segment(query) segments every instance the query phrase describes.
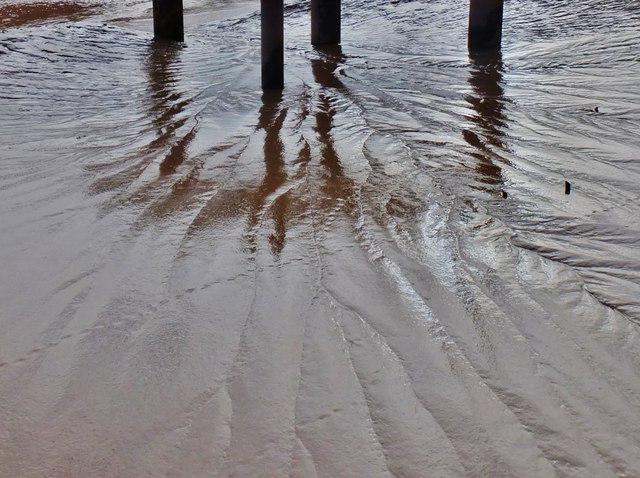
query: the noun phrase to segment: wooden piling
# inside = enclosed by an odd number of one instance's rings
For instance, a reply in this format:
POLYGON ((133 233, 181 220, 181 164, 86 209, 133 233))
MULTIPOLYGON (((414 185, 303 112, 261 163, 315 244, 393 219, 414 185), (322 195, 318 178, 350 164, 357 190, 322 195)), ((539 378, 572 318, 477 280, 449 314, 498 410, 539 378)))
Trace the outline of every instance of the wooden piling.
POLYGON ((283 89, 284 85, 284 7, 283 0, 261 0, 261 45, 262 67, 262 89, 266 90, 275 89, 283 89))
POLYGON ((183 0, 153 0, 153 15, 154 35, 156 39, 160 39, 184 42, 183 0))
POLYGON ((491 49, 497 49, 501 47, 504 0, 470 0, 468 39, 468 49, 473 51, 491 49))
POLYGON ((311 0, 311 30, 312 44, 316 45, 337 44, 341 43, 341 0, 311 0))

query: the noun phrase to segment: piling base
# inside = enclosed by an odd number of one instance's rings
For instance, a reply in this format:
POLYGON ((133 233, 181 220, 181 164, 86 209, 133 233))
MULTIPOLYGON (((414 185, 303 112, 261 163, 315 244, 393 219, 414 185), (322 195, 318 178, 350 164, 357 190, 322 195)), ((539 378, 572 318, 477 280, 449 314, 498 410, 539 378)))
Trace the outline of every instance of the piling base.
POLYGON ((183 3, 182 0, 153 0, 153 13, 154 35, 156 39, 160 39, 184 42, 184 37, 183 3))
POLYGON ((311 0, 311 38, 312 44, 316 45, 339 44, 341 41, 341 0, 311 0))
POLYGON ((283 89, 284 85, 284 9, 283 0, 261 0, 261 45, 262 67, 262 90, 277 89, 283 89))
POLYGON ((471 51, 490 49, 497 49, 501 47, 504 0, 470 0, 470 6, 469 17, 468 46, 471 51))

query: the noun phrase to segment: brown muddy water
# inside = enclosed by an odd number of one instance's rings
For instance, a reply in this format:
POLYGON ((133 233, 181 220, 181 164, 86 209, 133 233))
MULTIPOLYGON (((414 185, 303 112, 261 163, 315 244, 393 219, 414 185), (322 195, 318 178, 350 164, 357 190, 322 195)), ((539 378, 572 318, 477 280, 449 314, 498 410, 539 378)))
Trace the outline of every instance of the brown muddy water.
POLYGON ((634 0, 508 0, 502 55, 469 57, 465 48, 466 2, 345 0, 343 48, 321 51, 310 48, 308 2, 289 3, 286 13, 286 89, 279 95, 259 91, 259 20, 256 3, 189 1, 186 45, 155 44, 149 31, 150 2, 90 0, 77 5, 51 2, 40 8, 21 0, 0 5, 0 424, 0 477, 585 477, 640 477, 640 3, 634 0))

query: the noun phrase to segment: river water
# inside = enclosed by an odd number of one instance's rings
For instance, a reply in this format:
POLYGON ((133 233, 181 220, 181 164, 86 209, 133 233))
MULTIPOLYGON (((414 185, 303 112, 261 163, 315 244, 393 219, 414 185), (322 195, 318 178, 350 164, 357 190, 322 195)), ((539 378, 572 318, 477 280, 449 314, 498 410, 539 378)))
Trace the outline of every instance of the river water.
POLYGON ((507 0, 502 54, 469 57, 466 47, 467 2, 344 0, 343 47, 316 51, 310 47, 308 2, 289 2, 286 11, 286 87, 282 93, 261 93, 258 3, 188 1, 185 45, 155 44, 150 33, 150 2, 93 0, 74 5, 13 0, 0 3, 0 446, 0 476, 7 477, 427 477, 638 477, 640 470, 640 2, 633 0, 507 0))

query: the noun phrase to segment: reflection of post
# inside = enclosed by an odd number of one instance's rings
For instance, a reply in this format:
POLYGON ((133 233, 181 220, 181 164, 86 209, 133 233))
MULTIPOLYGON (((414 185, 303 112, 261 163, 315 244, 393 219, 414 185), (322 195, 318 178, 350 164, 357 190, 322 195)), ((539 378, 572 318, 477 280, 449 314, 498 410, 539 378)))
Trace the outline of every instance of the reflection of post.
POLYGON ((340 81, 339 77, 335 75, 335 71, 344 60, 344 56, 340 45, 324 45, 326 46, 317 47, 316 51, 322 55, 321 58, 312 60, 312 71, 315 81, 322 86, 326 88, 332 88, 341 89, 345 88, 344 84, 340 81))
POLYGON ((261 0, 261 44, 262 66, 262 89, 282 89, 284 86, 284 9, 283 0, 261 0))
POLYGON ((472 117, 472 121, 479 127, 478 134, 468 130, 463 130, 463 135, 468 144, 478 151, 472 155, 477 161, 475 168, 480 175, 481 181, 487 184, 500 184, 504 182, 502 175, 502 169, 494 160, 497 155, 489 146, 494 146, 500 150, 504 150, 503 138, 504 134, 503 130, 506 126, 506 119, 503 109, 504 100, 502 82, 502 64, 500 52, 486 52, 471 57, 471 68, 469 72, 468 82, 472 89, 473 93, 468 99, 476 114, 472 117))
POLYGON ((503 8, 504 0, 470 0, 468 40, 468 46, 470 50, 475 50, 499 48, 501 44, 503 16, 503 8))
POLYGON ((152 42, 149 47, 149 53, 147 58, 146 67, 149 83, 149 90, 152 96, 151 111, 151 116, 153 121, 158 127, 159 133, 166 126, 166 122, 172 118, 178 112, 171 108, 176 102, 180 98, 180 94, 172 89, 172 85, 176 82, 175 73, 180 46, 174 43, 162 42, 152 42))
POLYGON ((164 39, 182 42, 184 38, 183 5, 182 0, 153 0, 153 14, 154 34, 157 39, 164 39))
POLYGON ((157 128, 157 138, 148 145, 149 151, 159 151, 170 145, 170 148, 163 155, 159 165, 159 171, 162 176, 175 173, 177 169, 188 158, 188 148, 196 133, 196 128, 192 127, 185 135, 177 134, 184 121, 178 119, 185 107, 190 103, 190 99, 181 100, 182 95, 176 87, 176 72, 179 67, 179 53, 182 47, 176 43, 158 42, 152 42, 147 67, 152 103, 150 113, 154 124, 157 128))
POLYGON ((471 56, 471 67, 469 74, 468 81, 473 90, 474 94, 469 100, 477 114, 472 120, 485 131, 490 142, 502 148, 503 146, 500 138, 504 135, 503 130, 506 120, 503 110, 504 97, 502 70, 502 60, 499 52, 471 56))
POLYGON ((316 45, 325 44, 339 44, 341 40, 341 0, 311 0, 311 26, 312 44, 316 45))
POLYGON ((343 59, 342 50, 340 45, 317 49, 322 54, 322 58, 312 60, 312 70, 314 79, 324 88, 319 97, 318 108, 315 116, 316 122, 316 130, 321 146, 321 157, 320 164, 326 169, 325 183, 322 188, 329 204, 341 199, 347 199, 353 195, 353 181, 346 175, 335 147, 332 132, 334 118, 336 114, 334 104, 336 99, 331 93, 331 89, 342 90, 346 87, 335 74, 335 70, 343 59))
MULTIPOLYGON (((281 129, 287 113, 286 109, 281 109, 282 93, 278 91, 264 93, 257 127, 265 130, 264 149, 265 175, 261 184, 256 193, 251 222, 252 227, 257 223, 259 214, 269 196, 278 190, 287 180, 284 158, 284 146, 281 139, 281 129)), ((283 249, 286 239, 286 228, 287 214, 290 199, 288 193, 283 193, 274 199, 271 207, 274 221, 274 231, 269 238, 273 254, 279 254, 283 249)))
MULTIPOLYGON (((342 167, 335 148, 331 133, 335 114, 335 110, 332 104, 332 99, 327 90, 320 94, 318 109, 316 116, 316 128, 322 147, 322 158, 321 162, 331 174, 331 178, 337 178, 342 176, 342 167)), ((342 51, 340 46, 322 49, 318 51, 325 53, 324 58, 312 60, 312 70, 315 80, 326 89, 332 88, 341 89, 345 87, 342 83, 335 75, 334 72, 338 65, 342 57, 342 51)))

